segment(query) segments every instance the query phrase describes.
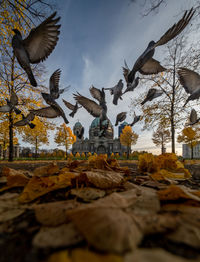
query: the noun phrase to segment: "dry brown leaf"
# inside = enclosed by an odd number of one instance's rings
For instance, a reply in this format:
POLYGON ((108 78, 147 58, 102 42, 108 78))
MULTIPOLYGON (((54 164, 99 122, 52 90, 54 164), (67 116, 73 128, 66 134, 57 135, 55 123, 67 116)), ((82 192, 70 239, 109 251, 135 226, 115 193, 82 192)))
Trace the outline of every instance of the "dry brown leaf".
POLYGON ((23 214, 26 211, 23 209, 18 209, 14 208, 16 209, 11 209, 3 211, 3 213, 1 210, 0 219, 0 223, 7 222, 5 221, 11 220, 23 214))
POLYGON ((94 171, 90 171, 86 172, 86 176, 89 182, 89 183, 98 188, 103 189, 109 189, 114 188, 119 186, 123 183, 124 179, 122 175, 113 171, 96 170, 94 171))
POLYGON ((192 262, 192 260, 188 260, 172 254, 162 249, 138 249, 132 253, 126 255, 124 261, 125 262, 170 262, 168 261, 175 262, 192 262))
POLYGON ((56 226, 62 224, 63 224, 69 221, 68 217, 67 219, 66 211, 77 207, 80 205, 79 203, 73 200, 69 200, 65 201, 60 201, 49 203, 34 205, 35 215, 38 222, 45 226, 56 226))
POLYGON ((122 257, 112 254, 100 254, 84 249, 79 249, 81 248, 77 249, 73 249, 70 256, 68 251, 62 251, 55 253, 51 255, 47 262, 123 262, 123 261, 122 257))
POLYGON ((73 177, 74 179, 76 175, 77 174, 68 172, 69 173, 62 174, 57 176, 41 177, 36 177, 31 178, 29 182, 24 189, 24 190, 20 196, 19 199, 20 202, 23 203, 29 202, 51 191, 57 190, 58 189, 65 188, 71 185, 71 181, 73 177))
POLYGON ((66 247, 78 244, 83 241, 83 238, 72 223, 68 223, 70 224, 65 224, 55 227, 42 227, 38 233, 34 236, 33 241, 33 245, 40 248, 45 248, 49 247, 53 248, 62 247, 66 247))
POLYGON ((187 199, 191 199, 199 202, 200 201, 200 197, 196 196, 195 193, 199 192, 197 191, 191 190, 183 186, 171 185, 169 187, 163 190, 161 190, 157 192, 160 200, 170 200, 187 199))
POLYGON ((70 216, 69 217, 91 246, 100 251, 108 252, 123 253, 135 249, 140 242, 142 238, 142 234, 141 233, 131 218, 131 217, 121 210, 116 208, 113 209, 109 208, 102 208, 96 207, 94 208, 88 208, 73 210, 66 213, 70 216))
POLYGON ((105 191, 100 189, 88 187, 84 187, 84 188, 71 189, 70 192, 71 195, 74 195, 83 200, 87 202, 88 201, 94 200, 100 198, 104 197, 106 193, 105 191))
POLYGON ((45 166, 41 166, 34 169, 33 174, 34 172, 34 176, 40 177, 45 176, 50 176, 55 174, 59 172, 59 168, 56 162, 52 162, 51 164, 45 166))

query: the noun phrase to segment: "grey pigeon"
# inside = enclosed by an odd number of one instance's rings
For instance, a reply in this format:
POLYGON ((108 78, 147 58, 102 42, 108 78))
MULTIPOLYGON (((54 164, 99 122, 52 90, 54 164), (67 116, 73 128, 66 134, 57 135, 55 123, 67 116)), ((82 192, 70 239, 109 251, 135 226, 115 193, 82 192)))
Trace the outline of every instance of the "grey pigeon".
POLYGON ((193 71, 186 68, 179 68, 178 72, 179 78, 181 84, 184 88, 186 92, 190 94, 190 95, 187 99, 184 105, 184 107, 190 100, 194 100, 199 99, 200 95, 200 75, 197 73, 193 71))
MULTIPOLYGON (((57 114, 56 118, 58 116, 62 116, 64 120, 64 121, 67 125, 69 122, 67 119, 63 110, 58 104, 52 97, 50 94, 42 93, 41 93, 46 103, 50 105, 52 109, 54 109, 57 114)), ((48 119, 48 116, 47 117, 48 119)))
POLYGON ((59 89, 59 83, 61 71, 62 70, 58 69, 51 75, 49 82, 49 86, 50 94, 51 96, 54 100, 59 98, 60 94, 61 94, 68 90, 70 86, 68 86, 62 89, 59 89))
POLYGON ((170 28, 166 31, 166 33, 156 42, 152 41, 151 40, 146 49, 142 54, 136 61, 132 69, 128 75, 128 83, 132 83, 135 78, 135 73, 138 71, 143 74, 151 74, 161 72, 165 70, 167 70, 159 64, 159 62, 152 58, 154 54, 156 46, 157 47, 165 44, 174 38, 179 34, 180 34, 190 21, 194 14, 193 8, 189 9, 191 10, 185 12, 182 18, 170 28), (148 62, 150 64, 145 64, 148 62))
POLYGON ((134 117, 133 122, 129 125, 131 126, 135 125, 137 122, 141 120, 141 115, 139 115, 137 116, 134 111, 134 117))
POLYGON ((18 121, 14 123, 14 126, 22 126, 29 125, 29 126, 32 130, 35 126, 36 125, 30 122, 33 121, 35 117, 35 116, 32 112, 30 113, 25 117, 23 113, 22 116, 22 120, 18 121))
POLYGON ((122 99, 122 96, 123 92, 122 94, 123 84, 122 79, 120 79, 118 83, 114 87, 110 88, 105 88, 105 90, 110 90, 111 95, 113 95, 113 104, 117 105, 118 103, 118 99, 122 99))
POLYGON ((22 112, 15 106, 18 105, 18 98, 15 92, 13 91, 15 90, 11 90, 11 93, 10 100, 8 99, 6 99, 7 103, 6 105, 0 107, 0 112, 5 113, 12 112, 10 111, 14 110, 16 114, 20 114, 22 112))
POLYGON ((138 86, 139 82, 139 79, 141 78, 137 77, 135 78, 132 83, 129 83, 128 80, 128 75, 130 71, 126 63, 126 61, 124 61, 125 63, 125 67, 123 67, 123 71, 124 77, 126 81, 127 85, 127 87, 125 91, 122 93, 125 94, 127 92, 132 91, 138 86))
POLYGON ((197 118, 197 113, 195 109, 192 109, 190 115, 189 119, 189 123, 186 125, 193 125, 199 122, 200 120, 200 118, 197 118))
POLYGON ((81 109, 81 105, 79 108, 78 105, 77 101, 75 105, 74 105, 67 101, 63 99, 62 99, 66 107, 72 111, 69 115, 70 116, 73 118, 76 113, 77 112, 80 107, 81 109))
POLYGON ((57 12, 55 12, 39 25, 31 30, 27 38, 23 39, 21 34, 18 29, 13 29, 15 34, 12 39, 12 45, 14 53, 21 67, 24 69, 28 76, 30 82, 32 86, 36 87, 37 83, 32 72, 30 64, 36 64, 40 62, 45 60, 51 53, 54 49, 57 43, 58 39, 60 25, 56 25, 60 18, 61 17, 55 18, 57 12))
POLYGON ((115 126, 117 126, 119 122, 121 122, 125 120, 127 115, 127 112, 122 112, 118 114, 116 118, 116 121, 115 126))
POLYGON ((162 91, 152 88, 150 89, 149 90, 146 96, 146 97, 141 104, 142 105, 144 105, 147 101, 151 101, 156 98, 162 95, 163 93, 162 91))

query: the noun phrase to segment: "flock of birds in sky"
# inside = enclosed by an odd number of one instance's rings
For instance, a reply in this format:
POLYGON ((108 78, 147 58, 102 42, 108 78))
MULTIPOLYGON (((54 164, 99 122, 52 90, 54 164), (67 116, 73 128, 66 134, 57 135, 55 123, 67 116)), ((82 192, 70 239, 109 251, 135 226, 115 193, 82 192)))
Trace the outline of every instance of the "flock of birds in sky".
MULTIPOLYGON (((119 101, 125 93, 134 91, 139 83, 140 77, 136 75, 138 72, 143 75, 157 74, 166 70, 159 62, 153 58, 156 47, 160 46, 165 44, 181 33, 188 24, 193 16, 195 11, 192 9, 185 12, 182 18, 168 30, 157 42, 151 41, 144 52, 140 55, 133 66, 131 71, 125 62, 123 69, 123 73, 126 83, 126 89, 123 91, 124 84, 121 78, 116 85, 110 88, 105 88, 99 89, 91 86, 89 90, 91 95, 96 101, 92 100, 87 97, 83 96, 79 93, 73 94, 75 101, 74 105, 63 99, 65 106, 71 111, 70 115, 72 118, 81 107, 85 108, 94 118, 99 117, 100 121, 100 131, 99 136, 105 136, 109 121, 107 115, 107 110, 105 90, 109 90, 113 98, 113 104, 117 105, 119 101)), ((53 51, 58 41, 60 32, 58 28, 62 25, 58 24, 60 17, 56 18, 56 11, 38 26, 31 30, 27 38, 23 39, 19 30, 13 28, 14 34, 12 41, 12 45, 14 54, 19 64, 26 73, 31 85, 36 87, 37 83, 33 74, 30 64, 37 64, 45 60, 53 51)), ((11 90, 10 100, 6 99, 7 104, 0 107, 0 112, 6 113, 12 111, 22 115, 22 120, 16 122, 14 125, 19 126, 29 125, 31 129, 36 126, 30 121, 33 121, 35 116, 50 118, 54 118, 61 116, 67 125, 69 122, 63 110, 56 101, 62 93, 64 93, 69 87, 63 89, 59 89, 59 83, 61 70, 57 69, 51 76, 49 82, 49 93, 40 93, 48 106, 30 111, 30 113, 25 117, 17 107, 18 103, 18 98, 14 90, 11 90)), ((179 79, 181 84, 189 95, 184 105, 185 106, 190 100, 194 100, 200 98, 200 75, 186 68, 180 68, 178 71, 179 79)), ((162 91, 155 88, 150 88, 144 100, 141 104, 142 105, 162 95, 162 91)), ((190 126, 200 121, 195 110, 193 108, 190 115, 190 126)), ((116 126, 126 119, 126 112, 121 112, 116 117, 116 126)), ((141 115, 134 115, 134 119, 130 125, 131 127, 141 119, 141 115)), ((79 138, 83 135, 82 131, 79 138)))

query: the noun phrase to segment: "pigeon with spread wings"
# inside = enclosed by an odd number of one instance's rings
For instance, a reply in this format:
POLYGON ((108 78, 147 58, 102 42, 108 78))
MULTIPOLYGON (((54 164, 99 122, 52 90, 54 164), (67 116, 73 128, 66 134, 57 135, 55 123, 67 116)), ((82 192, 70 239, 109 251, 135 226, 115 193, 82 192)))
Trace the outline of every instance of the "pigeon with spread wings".
POLYGON ((22 39, 21 32, 17 29, 13 29, 14 33, 15 33, 12 39, 12 45, 14 53, 21 67, 24 69, 28 76, 30 82, 32 86, 36 87, 37 83, 33 74, 30 64, 35 64, 45 60, 52 52, 56 45, 59 38, 58 37, 60 33, 59 29, 60 25, 57 24, 61 17, 55 18, 57 12, 55 12, 45 20, 38 26, 32 29, 26 39, 22 39))
POLYGON ((115 87, 109 88, 105 88, 105 90, 110 90, 110 94, 113 95, 113 104, 117 105, 118 103, 118 99, 121 99, 122 101, 122 96, 123 92, 122 94, 123 84, 122 79, 120 79, 117 84, 118 85, 113 86, 115 87))
POLYGON ((127 77, 128 81, 128 83, 132 83, 134 81, 136 72, 138 71, 143 74, 155 74, 163 71, 167 69, 161 66, 159 62, 152 58, 154 54, 156 46, 157 47, 163 45, 167 43, 181 33, 188 24, 193 16, 195 11, 194 11, 192 7, 190 10, 185 12, 182 18, 170 28, 166 31, 166 32, 157 42, 151 41, 150 42, 147 47, 145 51, 139 57, 136 61, 132 69, 129 73, 127 77))
POLYGON ((140 115, 136 115, 134 111, 134 117, 133 122, 129 125, 131 126, 135 125, 137 122, 141 120, 142 116, 140 115))
POLYGON ((71 115, 72 119, 78 110, 79 109, 81 108, 81 106, 79 107, 77 101, 75 105, 74 105, 67 101, 63 99, 62 99, 66 107, 72 111, 69 115, 70 117, 71 115))
POLYGON ((151 101, 156 98, 162 95, 163 93, 163 91, 152 88, 148 90, 148 92, 145 99, 141 102, 141 105, 144 105, 147 101, 151 101))
POLYGON ((35 116, 32 112, 30 113, 25 117, 23 113, 22 116, 22 120, 18 121, 14 123, 14 126, 19 126, 17 127, 22 126, 29 125, 29 126, 32 130, 35 126, 35 124, 30 122, 33 121, 35 117, 35 116))
POLYGON ((190 95, 187 99, 184 105, 185 108, 185 105, 191 100, 195 100, 200 98, 200 75, 197 73, 193 71, 186 68, 179 68, 178 72, 179 78, 181 84, 184 88, 186 92, 190 94, 190 95))
POLYGON ((11 93, 10 100, 8 99, 6 99, 7 104, 2 106, 0 106, 0 112, 5 113, 12 112, 10 111, 14 110, 16 114, 20 114, 22 112, 16 107, 18 104, 18 98, 15 92, 13 91, 15 90, 11 90, 11 93))
POLYGON ((138 86, 139 82, 139 79, 141 78, 137 77, 135 78, 132 83, 129 83, 128 80, 128 75, 130 71, 130 70, 127 65, 126 61, 124 61, 125 65, 125 67, 123 67, 123 74, 127 84, 127 88, 126 89, 123 93, 124 94, 127 92, 132 91, 138 86))

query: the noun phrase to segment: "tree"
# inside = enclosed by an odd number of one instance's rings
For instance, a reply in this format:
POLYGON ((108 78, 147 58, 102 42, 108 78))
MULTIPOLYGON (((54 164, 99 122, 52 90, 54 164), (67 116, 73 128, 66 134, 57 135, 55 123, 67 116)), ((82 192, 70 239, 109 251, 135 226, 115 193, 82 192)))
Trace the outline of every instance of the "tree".
POLYGON ((161 153, 164 154, 165 152, 164 153, 165 144, 169 142, 171 138, 170 134, 170 130, 166 129, 162 126, 160 125, 157 129, 153 134, 152 139, 153 143, 157 146, 161 146, 161 153))
POLYGON ((177 139, 178 143, 182 143, 183 142, 187 144, 188 144, 191 149, 191 159, 193 159, 193 150, 194 146, 198 143, 198 141, 200 138, 200 130, 199 128, 185 127, 182 131, 180 135, 179 135, 177 139))
POLYGON ((138 135, 134 132, 133 132, 131 127, 129 126, 125 126, 122 131, 121 135, 120 136, 120 143, 125 146, 127 147, 127 159, 129 159, 129 155, 131 150, 131 145, 135 145, 137 141, 138 137, 138 135))
MULTIPOLYGON (((15 28, 22 32, 23 35, 27 35, 30 30, 34 25, 37 20, 39 21, 41 17, 44 17, 45 13, 50 9, 51 5, 45 1, 35 0, 26 0, 22 1, 16 0, 2 0, 1 5, 0 19, 1 23, 0 48, 1 53, 0 74, 0 78, 1 90, 0 94, 1 104, 5 104, 5 99, 10 97, 11 92, 13 89, 18 96, 21 106, 26 105, 27 108, 23 107, 23 113, 27 112, 28 109, 43 105, 42 104, 42 100, 40 92, 42 91, 42 88, 38 89, 34 88, 30 85, 25 72, 19 65, 14 56, 11 44, 11 40, 13 35, 12 28, 15 28)), ((9 120, 9 161, 13 161, 13 136, 14 128, 15 114, 12 109, 7 115, 7 119, 9 120)), ((40 78, 44 70, 44 66, 38 65, 33 67, 33 74, 40 78)), ((43 91, 45 90, 43 87, 43 91)))
MULTIPOLYGON (((9 144, 9 121, 7 120, 3 120, 5 121, 0 122, 0 144, 2 148, 3 152, 3 159, 7 158, 6 157, 6 149, 8 148, 9 144)), ((18 138, 16 136, 16 132, 14 132, 13 135, 13 144, 18 144, 18 138)))
POLYGON ((135 111, 135 107, 139 107, 143 112, 144 118, 144 124, 143 129, 151 129, 160 125, 164 125, 170 128, 171 138, 171 151, 175 154, 175 138, 176 130, 183 128, 185 120, 191 109, 191 105, 197 104, 197 102, 195 101, 188 103, 186 107, 183 107, 184 102, 186 101, 187 95, 184 89, 181 85, 178 78, 177 72, 180 67, 186 67, 196 71, 199 67, 199 50, 194 50, 194 44, 187 42, 186 36, 181 36, 171 41, 166 47, 166 50, 164 58, 160 63, 168 69, 164 72, 148 77, 143 77, 141 83, 144 87, 160 89, 163 93, 163 95, 150 102, 145 103, 142 107, 140 105, 144 98, 142 95, 132 101, 132 107, 135 111))
POLYGON ((48 130, 52 130, 54 129, 54 125, 46 121, 42 120, 37 117, 35 117, 35 119, 31 122, 35 124, 35 125, 34 129, 30 129, 30 127, 29 126, 19 127, 21 135, 23 141, 32 144, 35 148, 35 158, 37 158, 38 152, 39 147, 43 144, 49 145, 49 139, 48 130))
POLYGON ((57 131, 55 135, 54 141, 59 145, 57 146, 64 146, 66 151, 66 159, 67 157, 67 151, 72 144, 76 141, 76 137, 72 132, 71 128, 65 125, 67 124, 63 123, 63 124, 59 126, 61 127, 57 127, 57 131))

